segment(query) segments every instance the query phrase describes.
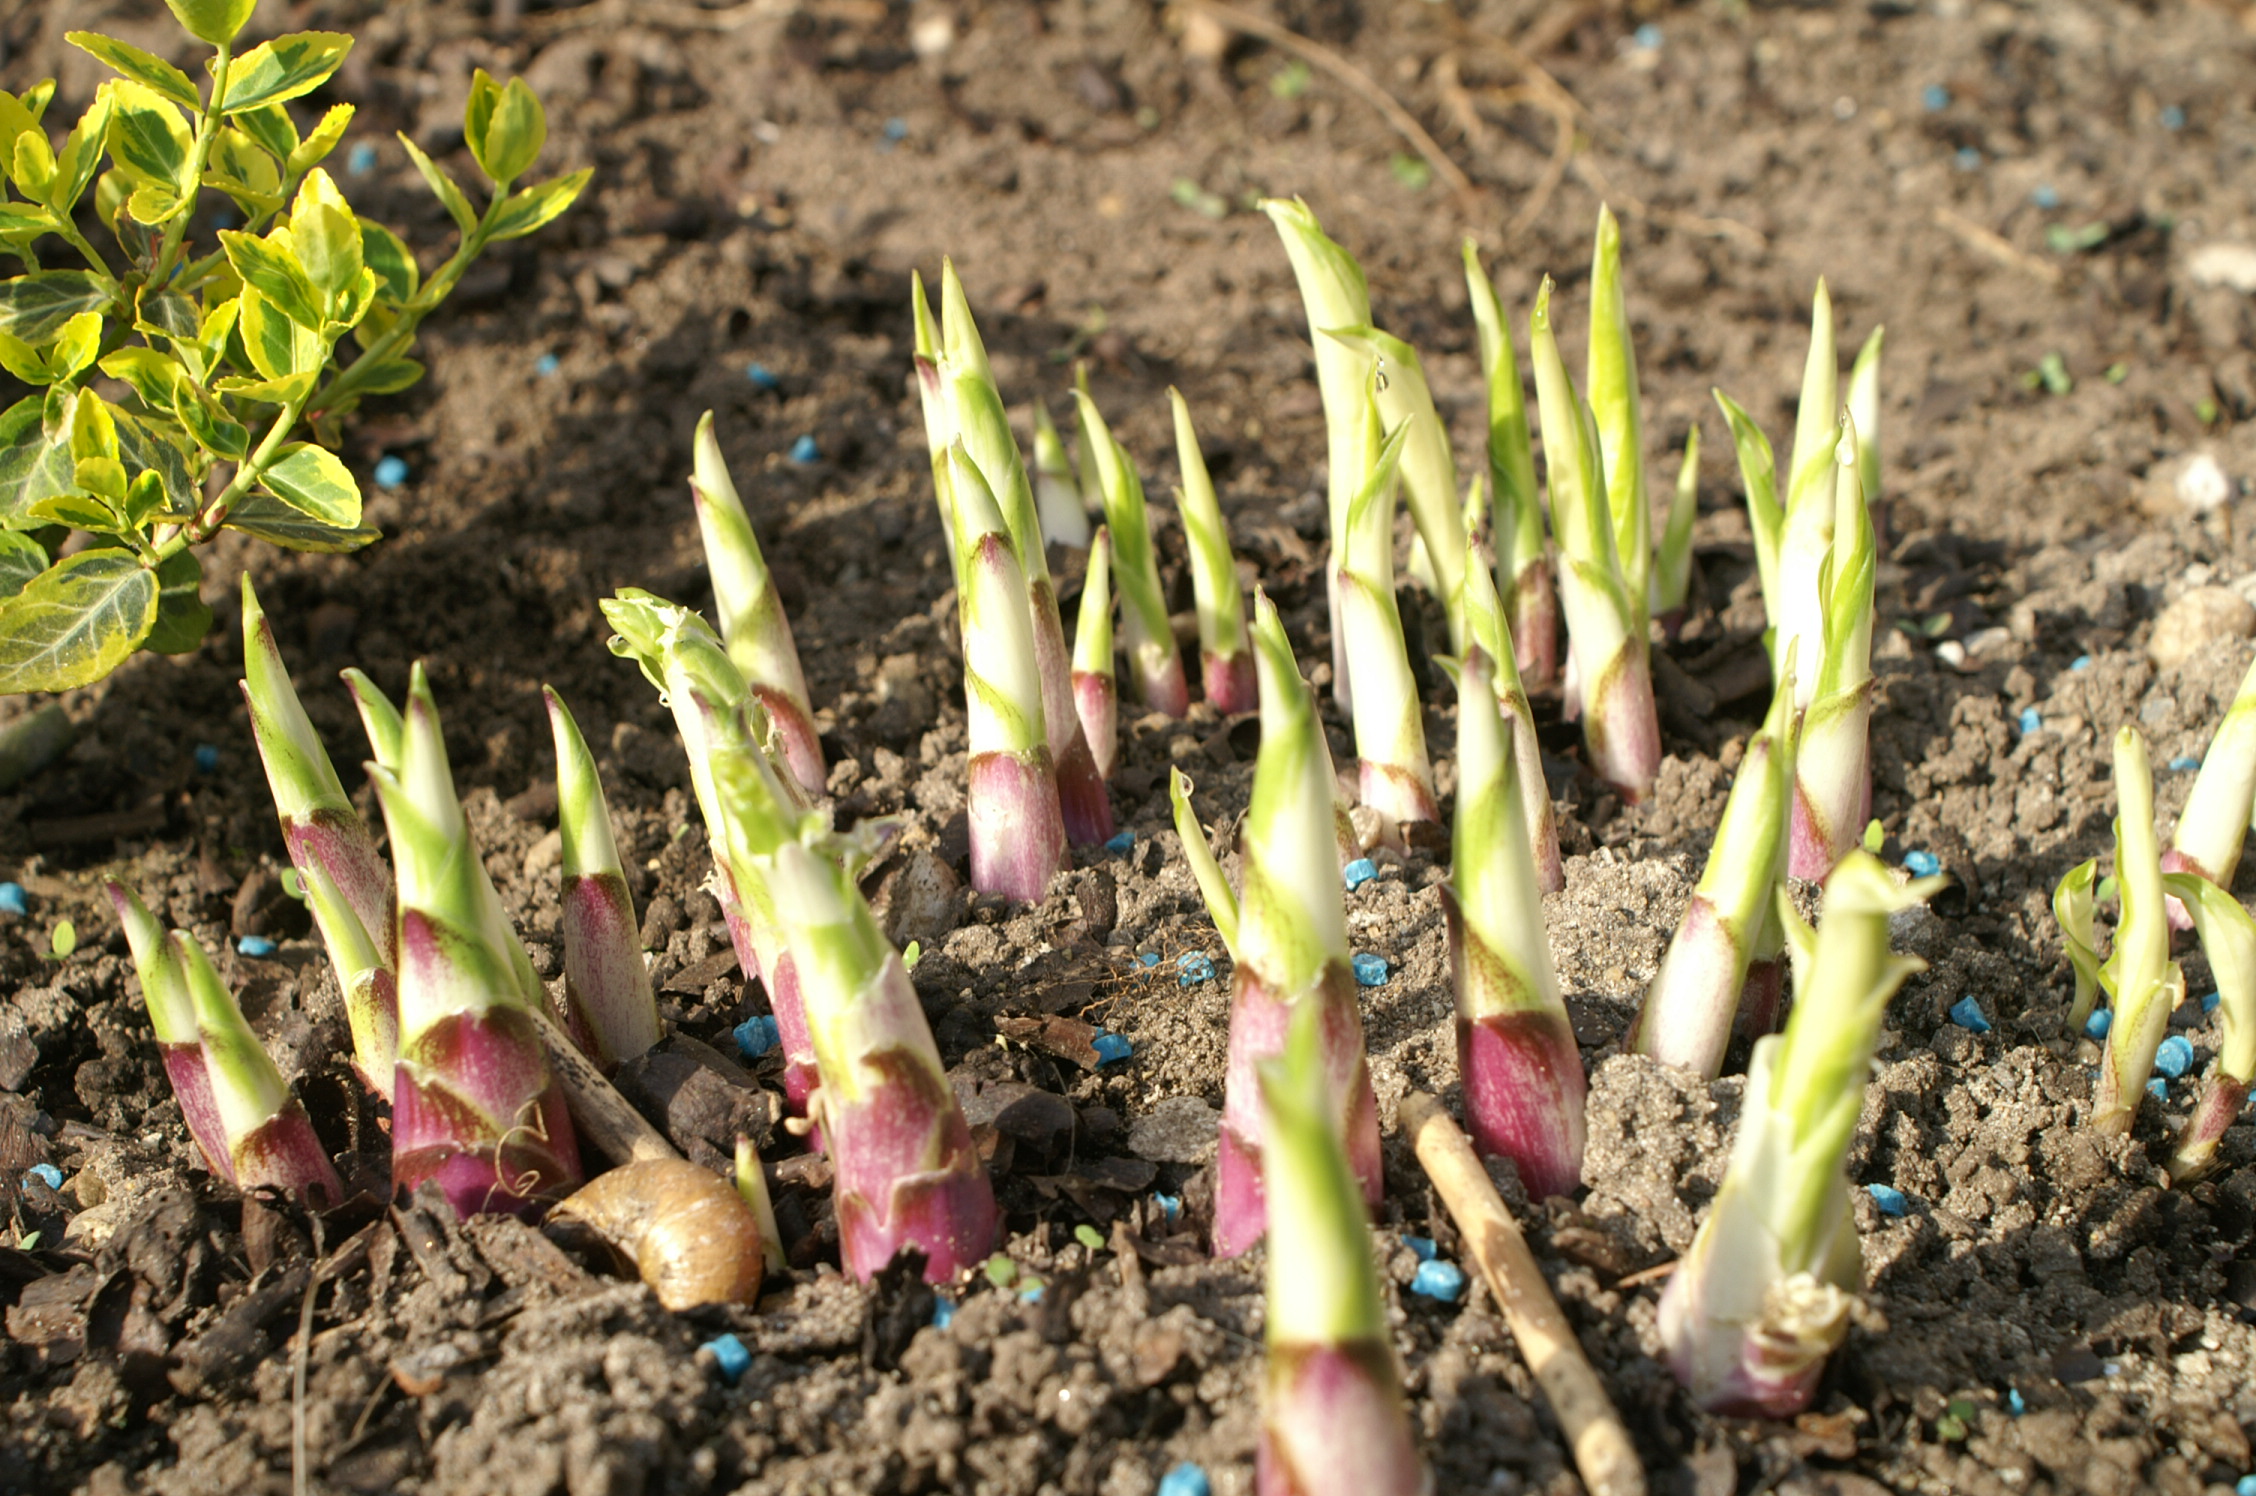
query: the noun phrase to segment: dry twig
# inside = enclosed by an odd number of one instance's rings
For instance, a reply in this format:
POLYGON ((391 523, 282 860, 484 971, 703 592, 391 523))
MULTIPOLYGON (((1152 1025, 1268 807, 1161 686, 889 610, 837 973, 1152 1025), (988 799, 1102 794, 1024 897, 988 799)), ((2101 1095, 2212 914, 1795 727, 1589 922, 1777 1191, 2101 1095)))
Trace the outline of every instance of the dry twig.
POLYGON ((583 1137, 606 1156, 619 1163, 642 1159, 679 1159, 681 1154, 621 1095, 544 1010, 534 1012, 547 1055, 566 1096, 568 1108, 583 1137))
POLYGON ((1546 1395, 1568 1439, 1583 1480, 1594 1496, 1645 1496, 1646 1480, 1634 1446, 1513 1220, 1464 1135, 1431 1095, 1413 1091, 1399 1103, 1396 1116, 1489 1284, 1522 1355, 1546 1395))
POLYGON ((1955 236, 1969 248, 2003 266, 2028 274, 2047 285, 2058 286, 2064 277, 2060 267, 2033 256, 2015 246, 2001 236, 1947 208, 1939 207, 1934 210, 1934 222, 1955 236))

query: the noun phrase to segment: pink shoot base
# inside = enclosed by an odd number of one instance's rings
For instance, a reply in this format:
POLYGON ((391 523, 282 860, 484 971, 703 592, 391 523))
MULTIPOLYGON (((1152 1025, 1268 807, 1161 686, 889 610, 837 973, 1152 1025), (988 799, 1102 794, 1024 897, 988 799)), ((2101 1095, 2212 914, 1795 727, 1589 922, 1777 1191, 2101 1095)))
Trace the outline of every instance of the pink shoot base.
POLYGON ((794 779, 811 799, 819 799, 827 793, 827 778, 819 736, 810 718, 785 692, 771 687, 754 685, 750 693, 759 703, 774 726, 785 764, 794 779))
MULTIPOLYGON (((777 1023, 780 1047, 785 1061, 784 1078, 787 1100, 793 1113, 805 1114, 808 1098, 819 1085, 814 1048, 794 959, 787 950, 776 959, 774 980, 766 984, 771 1012, 777 1023)), ((814 1145, 820 1149, 819 1138, 814 1145)))
POLYGON ((1430 1489, 1412 1434, 1390 1344, 1382 1339, 1329 1345, 1270 1345, 1256 1472, 1256 1496, 1417 1496, 1430 1489))
POLYGON ((1412 828, 1438 829, 1441 816, 1433 792, 1412 766, 1380 763, 1368 758, 1358 761, 1359 803, 1380 813, 1381 839, 1388 846, 1405 849, 1411 836, 1421 834, 1412 828))
POLYGON ((1178 719, 1186 715, 1190 704, 1188 684, 1180 650, 1169 635, 1159 646, 1130 650, 1130 658, 1135 668, 1140 696, 1147 710, 1178 719))
POLYGON ((1516 664, 1525 689, 1531 692, 1548 691, 1558 683, 1558 606, 1551 567, 1546 561, 1536 560, 1523 567, 1514 583, 1510 608, 1516 664))
POLYGON ((1072 678, 1076 714, 1081 724, 1084 742, 1090 751, 1099 778, 1109 782, 1117 761, 1117 687, 1112 675, 1076 671, 1072 678))
POLYGON ((1084 733, 1077 729, 1071 736, 1062 756, 1057 760, 1055 773, 1062 821, 1069 843, 1082 846, 1100 845, 1111 838, 1116 828, 1104 777, 1100 772, 1084 733))
MULTIPOLYGON (((1213 1252, 1217 1258, 1239 1255, 1260 1239, 1266 1227, 1265 1191, 1259 1158, 1265 1129, 1258 1085, 1258 1064, 1283 1052, 1292 1010, 1241 965, 1234 976, 1225 1099, 1218 1153, 1213 1252)), ((1376 1206, 1383 1197, 1379 1128, 1352 979, 1343 968, 1327 972, 1321 989, 1298 1000, 1322 1004, 1322 1048, 1326 1073, 1340 1104, 1348 1159, 1369 1204, 1376 1206)))
POLYGON ((1512 1159, 1532 1199, 1572 1195, 1579 1185, 1584 1138, 1585 1073, 1571 1028, 1561 1015, 1527 1010, 1457 1020, 1457 1034, 1467 1127, 1478 1152, 1512 1159))
POLYGON ((560 1085, 553 1080, 534 1021, 514 1008, 494 1007, 481 1014, 460 1013, 438 1020, 404 1049, 396 1076, 393 1127, 395 1190, 410 1192, 426 1179, 438 1179, 458 1213, 522 1212, 541 1200, 563 1194, 583 1178, 576 1142, 560 1085))
MULTIPOLYGON (((2189 856, 2175 848, 2169 848, 2162 853, 2160 861, 2161 870, 2164 874, 2177 873, 2195 875, 2213 883, 2217 881, 2213 875, 2189 856)), ((2169 926, 2174 932, 2193 928, 2191 915, 2180 900, 2174 895, 2165 893, 2165 908, 2169 926)))
POLYGON ((1585 743, 1592 769, 1630 804, 1642 803, 1651 790, 1661 760, 1661 744, 1646 641, 1640 638, 1629 641, 1609 664, 1598 683, 1583 682, 1585 743))
POLYGON ((233 1162, 225 1145, 225 1136, 212 1093, 208 1072, 200 1044, 158 1044, 168 1078, 187 1125, 213 1173, 230 1183, 236 1182, 233 1162))
POLYGON ((1046 753, 1039 749, 1027 756, 996 752, 974 756, 969 765, 968 807, 971 878, 974 889, 1024 902, 1042 901, 1054 874, 1068 865, 1066 837, 1057 788, 1046 753))
POLYGON ((985 1259, 994 1246, 997 1216, 993 1195, 955 1095, 927 1058, 904 1046, 857 1057, 864 1096, 846 1105, 824 1105, 824 1123, 836 1174, 834 1195, 842 1261, 848 1273, 864 1282, 886 1266, 903 1246, 914 1245, 925 1254, 927 1281, 940 1282, 985 1259))
POLYGON ((1227 716, 1258 710, 1258 687, 1255 661, 1250 646, 1230 655, 1202 652, 1202 685, 1205 698, 1220 713, 1227 716))
POLYGON ((247 1192, 270 1186, 315 1209, 326 1209, 342 1203, 345 1194, 333 1164, 319 1140, 301 1103, 292 1097, 281 1112, 241 1141, 235 1150, 236 1183, 247 1192))

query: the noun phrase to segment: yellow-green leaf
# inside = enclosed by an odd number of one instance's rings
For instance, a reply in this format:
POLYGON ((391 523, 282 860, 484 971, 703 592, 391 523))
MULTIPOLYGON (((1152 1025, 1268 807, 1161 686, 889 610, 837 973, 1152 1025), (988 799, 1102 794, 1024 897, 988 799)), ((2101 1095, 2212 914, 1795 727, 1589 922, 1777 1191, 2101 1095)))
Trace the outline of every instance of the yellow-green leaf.
POLYGON ((336 528, 309 518, 269 493, 253 493, 233 507, 225 521, 225 526, 289 549, 321 553, 339 553, 357 550, 380 536, 375 527, 360 523, 348 528, 336 528))
POLYGON ((42 345, 54 339, 73 316, 105 308, 112 298, 109 288, 91 273, 75 271, 44 271, 0 281, 0 329, 30 345, 42 345))
POLYGON ((185 429, 204 448, 230 460, 241 460, 248 451, 248 431, 243 425, 228 418, 219 408, 191 386, 183 382, 175 389, 173 408, 185 429))
POLYGON ((270 379, 254 380, 236 377, 221 378, 213 388, 218 392, 266 404, 285 405, 304 399, 312 391, 314 375, 308 373, 270 379))
POLYGON ((117 459, 119 452, 116 424, 108 404, 91 391, 80 391, 73 405, 70 421, 70 449, 75 461, 83 462, 91 458, 117 459))
POLYGON ((181 381, 181 372, 177 360, 155 349, 141 346, 128 346, 114 351, 99 362, 102 372, 127 384, 148 408, 165 412, 172 408, 175 388, 181 381))
POLYGON ((497 213, 490 237, 497 241, 519 238, 535 232, 565 211, 585 188, 592 174, 592 168, 584 168, 564 176, 554 178, 512 196, 497 213))
POLYGON ((181 25, 198 39, 215 47, 230 42, 247 22, 255 8, 256 0, 167 0, 167 4, 181 25))
POLYGON ((332 528, 349 530, 360 522, 361 496, 355 480, 339 459, 322 447, 308 443, 291 443, 284 446, 283 455, 263 472, 264 486, 304 515, 332 528))
POLYGON ((17 136, 14 142, 10 167, 10 177, 26 197, 40 201, 45 201, 53 181, 56 164, 53 151, 43 132, 35 128, 17 136))
POLYGON ((300 144, 299 133, 287 110, 277 103, 231 113, 232 122, 278 161, 285 161, 300 144))
POLYGON ((218 233, 229 262, 243 281, 276 311, 303 328, 318 329, 322 321, 313 285, 293 252, 293 237, 276 230, 265 238, 239 231, 223 230, 218 233))
POLYGON ((359 279, 363 266, 362 236, 350 206, 324 169, 315 168, 304 176, 290 211, 291 244, 297 261, 311 285, 324 298, 324 308, 333 318, 342 300, 359 279))
POLYGON ((177 67, 152 54, 119 39, 87 31, 66 32, 65 40, 123 75, 192 111, 202 108, 202 98, 189 77, 177 67))
POLYGON ((230 115, 299 97, 321 85, 334 73, 354 44, 349 34, 327 32, 303 32, 282 36, 256 46, 236 59, 230 71, 222 112, 230 115))
POLYGON ((20 237, 35 237, 40 234, 53 231, 57 226, 57 219, 43 207, 15 202, 0 202, 0 239, 14 239, 20 237))
POLYGON ((108 145, 115 163, 141 184, 155 184, 179 190, 192 143, 191 134, 178 106, 149 88, 127 79, 106 85, 113 103, 108 133, 108 145))
POLYGON ((499 87, 481 68, 475 78, 465 120, 466 139, 483 172, 498 185, 512 182, 536 162, 546 138, 545 110, 523 78, 513 78, 506 87, 499 87))
POLYGON ((476 226, 477 216, 460 188, 442 166, 434 162, 404 133, 398 133, 398 138, 429 187, 440 200, 463 234, 468 235, 476 226))
POLYGON ((67 137, 45 199, 48 206, 58 214, 70 214, 87 187, 94 179, 107 144, 109 125, 114 113, 114 99, 106 93, 99 95, 67 137))
POLYGON ((116 533, 120 527, 119 519, 100 498, 73 493, 50 497, 30 506, 27 514, 35 523, 103 534, 116 533))
POLYGON ((414 296, 420 284, 420 274, 414 257, 397 235, 382 225, 362 218, 359 222, 363 263, 377 274, 379 296, 395 305, 403 304, 414 296))
POLYGON ((160 564, 155 573, 159 587, 157 616, 143 647, 154 653, 176 655, 193 651, 209 631, 213 622, 212 611, 200 596, 201 566, 193 550, 182 550, 160 564))
POLYGON ((299 175, 327 157, 342 138, 356 113, 355 105, 339 103, 328 110, 310 135, 287 155, 285 170, 288 175, 299 175))
POLYGON ((45 549, 29 535, 19 531, 0 530, 0 599, 12 597, 34 578, 47 569, 49 562, 45 549))

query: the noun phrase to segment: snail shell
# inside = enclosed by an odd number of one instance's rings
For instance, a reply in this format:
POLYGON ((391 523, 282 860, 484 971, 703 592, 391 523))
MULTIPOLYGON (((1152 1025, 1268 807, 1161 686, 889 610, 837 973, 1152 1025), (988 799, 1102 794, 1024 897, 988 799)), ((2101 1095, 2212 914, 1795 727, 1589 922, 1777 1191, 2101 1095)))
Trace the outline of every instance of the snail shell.
POLYGON ((556 1206, 551 1217, 581 1221, 600 1235, 624 1263, 631 1263, 665 1308, 676 1311, 707 1304, 754 1302, 763 1277, 763 1243, 757 1219, 729 1181, 696 1164, 680 1159, 648 1159, 632 1162, 602 1174, 556 1206))

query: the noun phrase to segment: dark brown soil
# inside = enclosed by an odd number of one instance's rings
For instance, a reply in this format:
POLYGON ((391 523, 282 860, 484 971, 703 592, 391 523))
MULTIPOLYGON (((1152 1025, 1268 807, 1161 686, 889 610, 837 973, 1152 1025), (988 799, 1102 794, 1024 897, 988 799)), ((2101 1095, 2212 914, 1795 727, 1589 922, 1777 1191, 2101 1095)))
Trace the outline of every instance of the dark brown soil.
MULTIPOLYGON (((327 1491, 1151 1493, 1185 1459, 1229 1496, 1250 1492, 1260 1357, 1259 1259, 1209 1265, 1195 1246, 1225 1035, 1227 964, 1167 828, 1165 768, 1189 765, 1210 826, 1243 810, 1253 733, 1207 715, 1132 723, 1113 802, 1134 849, 1091 857, 1032 910, 959 896, 963 733, 952 604, 909 372, 908 271, 963 270, 1009 399, 1058 403, 1076 357, 1160 497, 1172 464, 1162 391, 1180 385, 1198 414, 1239 548, 1284 608, 1305 662, 1329 658, 1319 580, 1321 424, 1297 294, 1256 195, 1301 193, 1368 268, 1380 321, 1415 342, 1468 454, 1481 412, 1457 243, 1473 232, 1521 313, 1541 272, 1560 277, 1569 347, 1579 346, 1587 240, 1601 196, 1622 212, 1654 461, 1704 425, 1699 604, 1662 672, 1669 758, 1655 803, 1627 812, 1577 771, 1571 729, 1550 740, 1570 859, 1551 934, 1594 1084, 1585 1198, 1527 1207, 1536 1249, 1665 1492, 2214 1492, 2249 1471, 2256 1420, 2256 1131, 2235 1127, 2213 1183, 2165 1190, 2157 1163, 2189 1082, 2118 1143, 2081 1128, 2094 1049, 2058 1037, 2069 983, 2046 899, 2064 869, 2107 846, 2109 732, 2136 719, 2162 762, 2200 754, 2250 651, 2234 638, 2159 670, 2144 652, 2158 610, 2199 583, 2256 588, 2227 527, 2175 504, 2169 464, 2205 449, 2235 478, 2255 470, 2256 361, 2245 293, 2212 281, 2215 247, 2256 238, 2249 34, 2227 5, 1879 3, 1826 10, 1522 0, 1288 4, 1271 13, 1404 99, 1481 188, 1474 202, 1416 182, 1403 141, 1337 80, 1250 40, 1202 61, 1154 5, 853 0, 485 7, 308 1, 262 8, 259 26, 351 28, 362 40, 334 86, 376 159, 346 190, 428 251, 449 233, 390 131, 453 152, 470 68, 527 73, 550 104, 549 163, 597 168, 583 205, 473 278, 426 333, 427 384, 365 413, 347 455, 361 474, 396 453, 412 477, 371 497, 387 540, 353 558, 299 558, 224 539, 205 569, 220 628, 192 657, 142 660, 65 703, 81 734, 69 756, 0 800, 0 875, 29 889, 30 916, 0 920, 0 1174, 23 1250, 0 1248, 0 1491, 284 1491, 302 1415, 304 1477, 327 1491), (165 1084, 98 879, 124 876, 216 950, 337 1151, 381 1160, 383 1139, 343 1065, 344 1023, 324 957, 272 877, 283 854, 236 695, 235 577, 251 568, 314 718, 348 769, 361 739, 335 671, 355 663, 395 690, 426 660, 483 849, 540 962, 558 959, 543 681, 561 689, 598 747, 676 1030, 732 1053, 728 1029, 766 1001, 728 962, 681 755, 654 694, 606 649, 597 599, 623 584, 709 602, 684 482, 692 424, 709 407, 785 586, 844 816, 903 813, 910 828, 884 886, 947 1060, 982 1091, 1013 1259, 1044 1291, 969 1287, 944 1331, 919 1293, 839 1278, 820 1169, 775 1135, 796 1270, 753 1311, 680 1316, 530 1228, 410 1207, 326 1222, 301 1397, 290 1352, 309 1273, 199 1168, 165 1084), (1792 1426, 1718 1422, 1691 1409, 1656 1359, 1652 1268, 1684 1249, 1719 1173, 1739 1082, 1705 1089, 1616 1052, 1705 851, 1760 686, 1750 546, 1710 385, 1725 386, 1786 440, 1814 278, 1827 275, 1849 340, 1888 324, 1876 806, 1891 856, 1932 850, 1962 885, 1898 931, 1931 965, 1896 1001, 1850 1169, 1909 1197, 1901 1219, 1860 1200, 1871 1292, 1813 1412, 1792 1426), (1580 103, 1563 178, 1547 173, 1561 125, 1520 63, 1529 53, 1580 103), (1091 1073, 1076 1017, 1125 1034, 1136 1057, 1091 1073), (697 1348, 727 1330, 753 1353, 733 1387, 697 1348), (1175 959, 1196 950, 1222 975, 1183 987, 1175 959), (1970 995, 1995 1027, 1977 1034, 1946 1016, 1970 995), (80 948, 48 959, 59 919, 80 948)), ((1554 1422, 1479 1286, 1455 1307, 1400 1291, 1391 1312, 1441 1493, 1579 1490, 1554 1422)), ((1365 1006, 1380 1101, 1455 1083, 1435 862, 1418 856, 1350 895, 1353 942, 1392 967, 1365 1006)), ((174 54, 161 6, 64 2, 0 14, 0 84, 56 75, 72 115, 100 78, 61 35, 91 25, 174 54)), ((1455 1240, 1414 1161, 1391 1135, 1382 1247, 1398 1290, 1415 1267, 1402 1232, 1455 1240)), ((666 1115, 697 1156, 767 1106, 727 1086, 666 1115)), ((1187 606, 1179 529, 1160 519, 1170 583, 1187 606)), ((1438 681, 1430 740, 1453 740, 1438 681)), ((2201 1065, 2217 1036, 2188 1005, 2201 1065)))

